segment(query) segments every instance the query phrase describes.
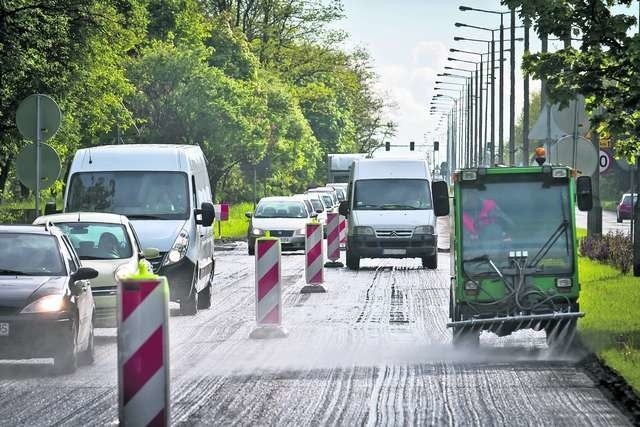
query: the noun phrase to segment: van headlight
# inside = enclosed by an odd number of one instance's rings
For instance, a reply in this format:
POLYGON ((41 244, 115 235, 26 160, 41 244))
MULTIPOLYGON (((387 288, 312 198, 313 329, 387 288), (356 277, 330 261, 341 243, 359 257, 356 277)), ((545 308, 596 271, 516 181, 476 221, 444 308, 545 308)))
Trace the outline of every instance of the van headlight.
POLYGON ((255 227, 251 229, 251 234, 255 236, 260 236, 264 234, 264 230, 263 230, 259 228, 255 227))
POLYGON ((163 265, 167 265, 174 264, 178 262, 183 259, 187 252, 190 237, 188 232, 186 229, 182 229, 175 240, 164 261, 163 265))
POLYGON ((419 226, 415 227, 414 231, 414 235, 430 235, 434 234, 434 227, 430 225, 422 225, 424 226, 419 226))
POLYGON ((45 313, 58 312, 63 310, 65 306, 65 302, 64 295, 58 294, 48 295, 40 298, 26 306, 26 307, 20 312, 24 314, 29 313, 45 313))
POLYGON ((303 227, 295 231, 294 235, 299 235, 303 236, 306 235, 306 227, 303 227))
POLYGON ((375 234, 373 228, 368 226, 355 226, 353 229, 353 235, 371 235, 371 236, 375 234))

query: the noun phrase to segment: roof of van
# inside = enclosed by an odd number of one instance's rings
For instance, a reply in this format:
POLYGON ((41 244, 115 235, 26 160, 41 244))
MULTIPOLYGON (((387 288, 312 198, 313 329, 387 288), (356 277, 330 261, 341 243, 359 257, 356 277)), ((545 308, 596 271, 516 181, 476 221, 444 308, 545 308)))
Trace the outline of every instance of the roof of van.
POLYGON ((430 179, 428 164, 425 160, 411 159, 377 158, 379 159, 363 159, 355 161, 353 175, 355 179, 401 178, 408 179, 430 179))
POLYGON ((184 171, 187 167, 187 162, 200 158, 205 159, 202 151, 198 145, 146 144, 121 144, 119 145, 105 145, 81 149, 76 152, 72 166, 72 171, 131 170, 147 170, 184 171))

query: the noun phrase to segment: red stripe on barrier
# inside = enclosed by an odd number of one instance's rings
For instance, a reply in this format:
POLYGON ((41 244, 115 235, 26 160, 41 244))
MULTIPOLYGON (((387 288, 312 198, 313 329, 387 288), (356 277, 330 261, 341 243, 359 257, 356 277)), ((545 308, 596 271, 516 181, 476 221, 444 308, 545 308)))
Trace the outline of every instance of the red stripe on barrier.
POLYGON ((122 321, 124 322, 130 315, 156 287, 160 285, 160 281, 136 282, 135 285, 138 288, 134 291, 127 291, 127 282, 125 281, 122 286, 123 287, 122 298, 122 321))
POLYGON ((166 426, 165 421, 165 411, 163 408, 147 425, 147 427, 161 427, 166 426))
POLYGON ((259 279, 258 286, 258 300, 262 300, 276 285, 278 282, 278 270, 279 265, 277 263, 272 267, 259 279))
POLYGON ((279 305, 277 305, 259 322, 262 324, 278 324, 279 322, 279 305))
POLYGON ((310 282, 313 283, 322 283, 323 281, 323 271, 321 268, 312 278, 310 282))
POLYGON ((329 240, 334 240, 338 238, 339 238, 339 229, 336 227, 329 232, 328 237, 329 240))
POLYGON ((310 266, 322 253, 322 242, 318 242, 315 246, 311 248, 307 254, 307 265, 310 266))
POLYGON ((274 239, 273 240, 269 240, 261 241, 257 248, 258 250, 257 256, 260 258, 266 254, 278 241, 274 239))
POLYGON ((149 380, 163 365, 163 344, 164 339, 162 326, 160 326, 138 350, 123 364, 123 392, 124 404, 126 405, 129 401, 149 380))

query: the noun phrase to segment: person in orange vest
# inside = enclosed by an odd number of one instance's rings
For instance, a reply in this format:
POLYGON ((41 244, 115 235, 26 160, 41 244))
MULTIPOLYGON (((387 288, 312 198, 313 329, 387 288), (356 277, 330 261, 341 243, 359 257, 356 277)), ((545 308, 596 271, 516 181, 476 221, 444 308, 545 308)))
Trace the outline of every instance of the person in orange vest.
POLYGON ((477 190, 470 190, 464 193, 463 202, 463 217, 462 215, 463 228, 467 235, 472 239, 486 238, 508 240, 507 234, 504 231, 504 226, 509 226, 514 224, 511 220, 499 207, 495 200, 489 197, 482 198, 477 190))

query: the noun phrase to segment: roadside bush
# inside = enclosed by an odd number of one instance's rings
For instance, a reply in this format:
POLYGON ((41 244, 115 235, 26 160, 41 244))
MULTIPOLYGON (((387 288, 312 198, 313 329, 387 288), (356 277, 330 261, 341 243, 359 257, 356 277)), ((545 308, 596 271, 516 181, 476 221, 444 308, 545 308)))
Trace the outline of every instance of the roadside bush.
POLYGON ((623 273, 629 272, 632 266, 633 255, 631 237, 617 230, 615 233, 610 232, 605 235, 587 236, 580 240, 580 253, 585 256, 593 260, 608 264, 618 269, 623 273))

